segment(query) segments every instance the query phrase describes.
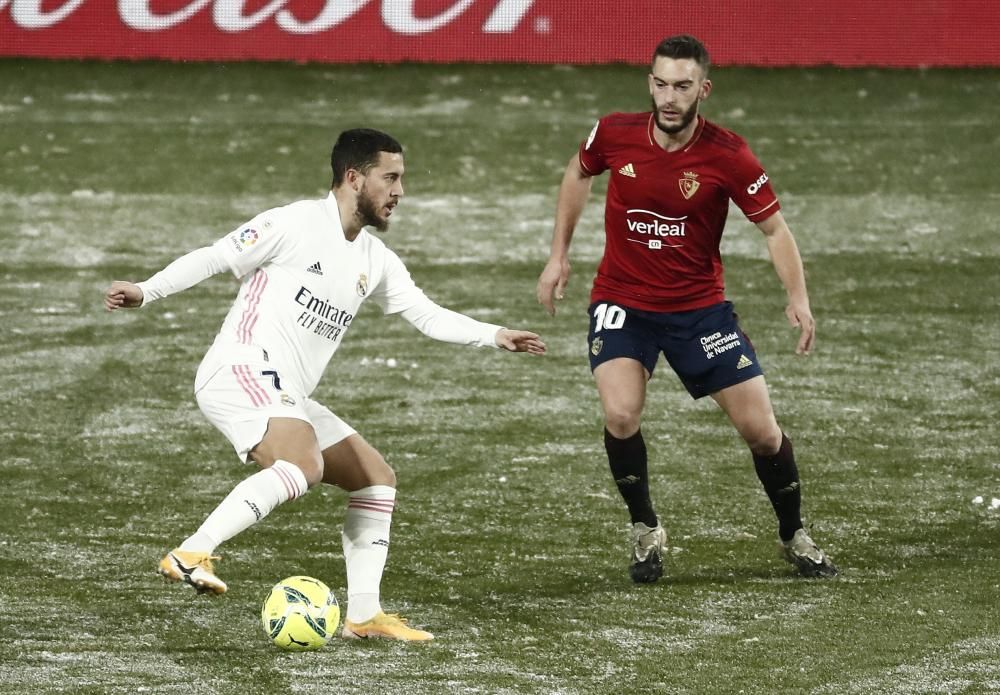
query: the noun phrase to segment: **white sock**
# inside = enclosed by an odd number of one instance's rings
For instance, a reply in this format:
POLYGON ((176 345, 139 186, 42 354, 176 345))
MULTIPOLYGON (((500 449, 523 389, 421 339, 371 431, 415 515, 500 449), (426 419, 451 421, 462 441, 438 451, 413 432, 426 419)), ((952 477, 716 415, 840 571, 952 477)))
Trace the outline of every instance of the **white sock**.
POLYGON ((239 483, 205 520, 198 531, 181 544, 180 550, 212 553, 215 547, 260 521, 281 503, 295 499, 308 491, 308 485, 302 470, 288 461, 278 460, 270 467, 257 472, 239 483))
POLYGON ((380 584, 388 552, 390 527, 396 489, 383 485, 365 487, 350 494, 342 535, 348 587, 348 598, 346 619, 356 623, 369 620, 380 611, 380 584))

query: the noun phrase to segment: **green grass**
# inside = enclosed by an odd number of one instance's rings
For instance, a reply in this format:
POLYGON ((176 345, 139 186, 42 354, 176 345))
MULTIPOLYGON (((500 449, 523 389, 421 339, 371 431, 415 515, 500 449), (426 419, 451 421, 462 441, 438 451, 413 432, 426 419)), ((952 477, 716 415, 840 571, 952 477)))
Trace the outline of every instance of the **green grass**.
POLYGON ((602 178, 573 244, 573 279, 558 317, 550 320, 533 301, 535 279, 545 260, 559 172, 596 117, 612 110, 640 110, 647 104, 642 71, 623 67, 205 65, 54 63, 0 60, 0 338, 7 372, 0 389, 0 690, 4 693, 802 693, 1000 693, 1000 511, 988 507, 1000 493, 998 273, 1000 71, 717 70, 707 115, 745 135, 770 171, 806 260, 820 340, 814 356, 796 359, 781 294, 758 232, 734 213, 725 242, 728 290, 765 364, 779 419, 795 441, 811 531, 844 570, 838 581, 802 581, 777 557, 773 517, 742 444, 711 403, 690 401, 663 363, 652 383, 644 427, 651 454, 654 498, 671 535, 666 577, 654 587, 635 587, 626 578, 626 518, 605 466, 599 408, 584 354, 586 296, 601 248, 602 178), (145 311, 107 315, 99 295, 111 278, 143 279, 183 252, 214 240, 265 207, 324 193, 330 143, 341 129, 359 124, 396 133, 407 149, 407 195, 387 238, 432 298, 476 317, 541 331, 551 351, 541 359, 435 344, 399 320, 365 308, 316 393, 383 452, 398 472, 400 493, 383 593, 385 605, 437 633, 433 645, 334 642, 318 654, 286 655, 268 644, 257 622, 259 603, 275 580, 299 572, 320 577, 345 598, 339 531, 346 495, 334 489, 316 490, 225 545, 220 570, 231 592, 214 600, 161 582, 152 570, 162 553, 188 534, 244 474, 224 439, 203 420, 190 394, 194 371, 227 310, 236 285, 221 275, 145 311))

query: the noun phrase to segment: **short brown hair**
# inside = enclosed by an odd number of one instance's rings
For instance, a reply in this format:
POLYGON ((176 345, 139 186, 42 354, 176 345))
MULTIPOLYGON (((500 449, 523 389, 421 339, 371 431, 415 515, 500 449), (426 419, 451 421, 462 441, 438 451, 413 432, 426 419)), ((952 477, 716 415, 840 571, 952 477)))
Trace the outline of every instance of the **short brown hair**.
POLYGON ((657 45, 652 57, 653 64, 659 56, 674 59, 693 59, 702 69, 706 77, 711 64, 708 52, 704 45, 695 37, 685 34, 665 38, 657 45))

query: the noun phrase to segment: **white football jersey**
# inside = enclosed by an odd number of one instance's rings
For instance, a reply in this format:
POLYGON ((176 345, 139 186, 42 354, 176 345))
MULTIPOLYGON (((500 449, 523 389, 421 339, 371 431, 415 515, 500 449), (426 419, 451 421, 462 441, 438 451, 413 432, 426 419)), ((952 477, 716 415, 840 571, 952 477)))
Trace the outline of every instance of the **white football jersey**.
POLYGON ((493 345, 497 326, 483 323, 436 306, 414 283, 400 258, 380 240, 364 229, 352 242, 345 239, 336 198, 331 193, 326 199, 301 201, 266 211, 216 242, 211 248, 216 258, 222 257, 235 276, 242 279, 240 290, 213 344, 200 366, 194 387, 197 391, 224 365, 266 362, 274 366, 284 389, 308 395, 315 389, 326 367, 350 327, 364 301, 372 298, 386 314, 405 312, 404 317, 433 338, 475 345, 493 345), (435 331, 425 330, 427 321, 438 322, 435 331), (447 336, 439 329, 446 323, 447 336))

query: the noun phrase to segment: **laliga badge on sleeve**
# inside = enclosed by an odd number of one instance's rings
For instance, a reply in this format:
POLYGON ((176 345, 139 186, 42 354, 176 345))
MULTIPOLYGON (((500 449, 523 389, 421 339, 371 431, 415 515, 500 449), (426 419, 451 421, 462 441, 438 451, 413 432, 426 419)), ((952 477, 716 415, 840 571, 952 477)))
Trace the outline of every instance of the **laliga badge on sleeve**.
POLYGON ((257 243, 259 239, 260 235, 254 228, 248 227, 237 232, 233 232, 230 236, 233 246, 236 252, 241 253, 247 248, 257 243))

